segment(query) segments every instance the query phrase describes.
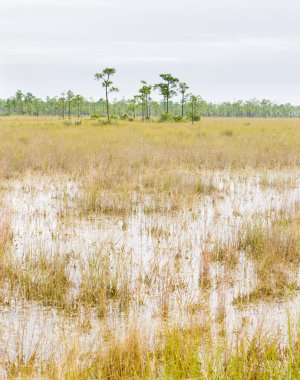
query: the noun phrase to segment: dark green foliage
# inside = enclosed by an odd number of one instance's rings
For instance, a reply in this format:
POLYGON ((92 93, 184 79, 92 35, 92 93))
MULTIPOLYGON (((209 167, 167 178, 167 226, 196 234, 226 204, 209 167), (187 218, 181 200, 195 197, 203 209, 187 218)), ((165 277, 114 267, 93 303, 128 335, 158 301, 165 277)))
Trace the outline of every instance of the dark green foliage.
POLYGON ((91 115, 93 119, 97 116, 110 118, 110 112, 120 116, 125 115, 134 119, 141 118, 147 121, 151 118, 159 118, 161 114, 175 114, 175 121, 182 120, 177 116, 186 117, 193 121, 200 121, 200 116, 207 117, 266 117, 270 118, 277 117, 300 117, 300 107, 289 104, 278 104, 265 99, 261 100, 253 99, 246 101, 225 102, 218 104, 208 102, 197 96, 188 94, 188 85, 169 74, 160 74, 162 82, 150 86, 146 81, 142 81, 142 86, 139 90, 139 94, 128 100, 124 99, 109 102, 108 97, 110 93, 120 91, 113 84, 111 78, 117 71, 113 68, 106 68, 100 73, 95 74, 95 79, 101 81, 105 91, 105 99, 93 100, 88 100, 80 95, 76 95, 70 90, 61 93, 59 97, 40 99, 29 92, 24 94, 20 89, 12 97, 5 99, 0 99, 0 115, 4 116, 15 115, 43 116, 76 117, 91 115), (163 98, 160 102, 153 100, 151 94, 153 89, 159 91, 163 98), (176 101, 171 99, 178 95, 176 101))
POLYGON ((168 113, 163 113, 165 114, 161 114, 160 119, 160 121, 165 122, 175 121, 174 120, 174 116, 172 114, 168 113))

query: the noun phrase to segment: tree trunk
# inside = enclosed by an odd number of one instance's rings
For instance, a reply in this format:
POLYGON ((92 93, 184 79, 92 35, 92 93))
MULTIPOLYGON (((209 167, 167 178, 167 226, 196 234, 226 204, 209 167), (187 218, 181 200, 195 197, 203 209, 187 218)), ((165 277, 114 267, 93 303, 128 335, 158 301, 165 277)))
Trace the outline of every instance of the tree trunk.
POLYGON ((194 104, 192 101, 192 123, 194 123, 194 104))
POLYGON ((108 89, 106 85, 106 107, 107 115, 107 119, 110 120, 109 108, 108 95, 108 89))

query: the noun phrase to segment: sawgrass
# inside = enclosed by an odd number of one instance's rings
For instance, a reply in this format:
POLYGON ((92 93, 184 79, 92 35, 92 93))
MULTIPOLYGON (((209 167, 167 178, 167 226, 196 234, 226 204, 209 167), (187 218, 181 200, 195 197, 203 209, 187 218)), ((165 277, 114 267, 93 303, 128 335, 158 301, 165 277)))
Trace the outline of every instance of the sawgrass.
MULTIPOLYGON (((161 177, 172 170, 175 176, 182 171, 193 171, 194 175, 204 169, 282 168, 297 166, 300 162, 299 154, 300 146, 300 119, 251 119, 250 123, 242 119, 205 119, 193 125, 186 123, 134 123, 122 122, 117 126, 100 126, 95 121, 84 120, 80 126, 66 126, 62 120, 48 118, 16 117, 1 117, 0 122, 0 166, 2 175, 10 175, 28 170, 38 170, 46 172, 63 171, 79 176, 92 169, 102 173, 107 182, 113 181, 117 183, 126 178, 126 183, 131 183, 130 179, 150 168, 158 172, 163 188, 171 180, 163 181, 161 177), (228 128, 233 133, 228 139, 228 128)), ((143 186, 147 186, 146 178, 143 186)))
MULTIPOLYGON (((58 359, 55 351, 43 355, 37 347, 28 352, 16 338, 12 356, 3 355, 0 359, 1 375, 9 379, 63 379, 68 380, 111 379, 295 379, 300 378, 300 337, 298 324, 294 335, 290 334, 291 326, 287 326, 288 341, 284 344, 280 335, 271 338, 260 331, 229 338, 224 330, 218 334, 209 314, 205 320, 198 319, 200 309, 207 310, 204 305, 214 285, 211 266, 216 264, 236 271, 241 250, 255 266, 255 287, 249 294, 237 296, 234 302, 238 307, 260 301, 279 301, 296 294, 295 275, 300 262, 299 251, 299 219, 297 215, 278 219, 267 228, 261 225, 250 226, 237 242, 219 243, 202 254, 198 283, 201 297, 190 304, 193 321, 180 325, 169 321, 175 292, 185 287, 186 275, 181 269, 183 252, 171 250, 166 243, 169 261, 161 264, 159 254, 133 285, 131 275, 136 269, 124 247, 109 246, 89 253, 87 258, 71 257, 59 252, 46 252, 42 249, 27 253, 22 257, 14 257, 11 250, 12 234, 8 218, 0 218, 0 267, 1 307, 11 306, 13 300, 21 300, 28 305, 68 311, 62 317, 78 323, 78 340, 71 344, 73 337, 66 334, 59 345, 63 352, 58 359), (155 297, 159 310, 159 327, 148 336, 135 322, 133 311, 143 305, 143 297, 155 297), (95 315, 103 328, 101 337, 96 336, 97 346, 81 345, 81 329, 89 328, 91 321, 78 322, 82 313, 88 316, 95 315), (110 318, 131 314, 131 326, 125 324, 123 334, 108 327, 110 318), (73 270, 78 276, 73 283, 70 275, 73 270)), ((160 216, 185 209, 191 211, 201 198, 219 196, 219 191, 213 175, 220 170, 234 171, 297 168, 300 163, 300 119, 288 119, 204 119, 198 123, 154 123, 121 122, 117 125, 103 125, 87 119, 77 126, 54 118, 8 117, 0 119, 0 179, 24 175, 27 171, 51 175, 61 172, 78 181, 81 193, 76 204, 81 216, 96 214, 123 221, 122 229, 126 232, 127 216, 142 210, 145 214, 156 213, 160 216)), ((153 238, 162 241, 156 248, 161 249, 167 240, 172 240, 169 229, 154 223, 146 227, 153 238)), ((225 293, 222 284, 218 296, 219 302, 216 323, 222 329, 226 318, 225 293)), ((282 187, 295 185, 296 181, 282 180, 277 182, 265 176, 259 184, 263 187, 282 187)))

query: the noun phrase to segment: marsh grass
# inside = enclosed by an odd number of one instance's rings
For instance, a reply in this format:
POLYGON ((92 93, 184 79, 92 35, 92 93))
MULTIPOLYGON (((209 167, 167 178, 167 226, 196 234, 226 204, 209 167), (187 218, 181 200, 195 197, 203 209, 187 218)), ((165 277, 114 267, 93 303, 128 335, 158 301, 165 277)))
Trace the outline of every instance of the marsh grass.
POLYGON ((99 317, 104 318, 110 301, 114 301, 117 303, 119 312, 123 312, 128 310, 131 297, 131 286, 129 264, 126 260, 126 252, 116 250, 112 245, 109 250, 104 249, 90 254, 86 263, 84 259, 81 263, 81 278, 79 292, 77 299, 77 304, 95 308, 99 317))
POLYGON ((119 312, 127 311, 131 300, 130 275, 130 255, 127 253, 128 261, 126 261, 126 253, 123 249, 119 250, 112 245, 96 252, 92 251, 86 259, 81 256, 72 259, 69 255, 56 252, 49 254, 39 249, 25 254, 21 257, 14 257, 9 249, 3 250, 11 240, 11 233, 9 227, 5 225, 1 229, 1 304, 10 305, 12 299, 25 300, 29 302, 33 301, 45 307, 52 307, 72 315, 82 308, 86 309, 91 308, 95 309, 99 317, 103 318, 112 301, 117 307, 119 312), (72 269, 76 272, 75 283, 71 279, 72 269))
POLYGON ((5 220, 3 220, 0 215, 0 258, 2 259, 5 255, 7 248, 8 250, 12 241, 12 233, 9 221, 4 219, 5 220))
POLYGON ((233 130, 231 129, 225 129, 227 130, 222 131, 222 135, 226 137, 233 137, 233 130))
POLYGON ((0 215, 0 303, 2 304, 9 303, 10 298, 7 293, 6 282, 6 268, 8 260, 11 255, 12 233, 9 217, 4 213, 0 215))
POLYGON ((286 215, 284 218, 273 221, 270 227, 263 227, 257 224, 248 227, 244 236, 240 238, 239 245, 239 250, 243 250, 251 260, 255 262, 256 288, 246 295, 241 295, 235 298, 234 303, 240 305, 256 302, 260 300, 267 301, 278 301, 293 296, 299 288, 297 281, 297 274, 300 262, 300 233, 298 216, 297 214, 289 218, 286 215))
POLYGON ((231 269, 233 269, 237 266, 238 262, 238 257, 239 253, 238 252, 237 246, 238 245, 233 242, 224 242, 220 241, 216 243, 215 242, 214 247, 212 253, 212 258, 215 262, 224 263, 231 269))
POLYGON ((36 374, 38 366, 38 359, 37 350, 36 350, 27 358, 22 355, 18 355, 14 360, 6 360, 5 362, 7 379, 17 379, 19 378, 24 379, 28 379, 33 378, 36 374))
POLYGON ((93 213, 108 215, 126 215, 137 212, 140 206, 147 213, 158 213, 175 212, 187 207, 192 207, 202 196, 214 194, 216 188, 212 179, 214 170, 235 169, 292 168, 299 165, 300 135, 300 123, 298 119, 282 120, 273 119, 255 120, 249 125, 238 119, 203 119, 200 124, 201 128, 184 123, 142 123, 122 121, 120 126, 111 125, 103 128, 98 126, 91 120, 83 120, 81 125, 67 125, 60 119, 21 117, 0 118, 0 172, 2 176, 20 175, 28 171, 36 171, 44 173, 62 172, 80 180, 84 183, 83 196, 79 203, 79 207, 84 214, 93 213), (270 151, 272 141, 276 142, 270 151))
POLYGON ((85 216, 91 213, 101 214, 109 216, 126 216, 137 212, 141 209, 145 214, 158 213, 166 214, 165 213, 178 211, 196 204, 202 196, 211 195, 217 192, 217 188, 213 185, 212 178, 204 181, 200 178, 204 174, 198 174, 185 170, 175 169, 154 171, 146 167, 140 172, 129 170, 124 174, 124 169, 118 170, 109 174, 101 172, 95 176, 91 176, 88 182, 84 187, 83 195, 79 202, 80 209, 85 216))
POLYGON ((199 287, 204 288, 202 289, 207 289, 211 288, 212 284, 212 281, 210 271, 210 267, 211 255, 209 251, 204 250, 201 255, 200 268, 198 281, 199 287))
POLYGON ((264 188, 282 189, 287 188, 293 188, 297 186, 297 179, 294 175, 280 176, 281 177, 276 176, 273 178, 267 173, 266 173, 260 177, 260 186, 264 188))
POLYGON ((67 270, 68 266, 68 257, 64 255, 54 254, 48 257, 44 252, 40 251, 27 254, 22 260, 18 258, 12 257, 7 258, 4 269, 4 280, 8 285, 11 295, 30 301, 36 301, 47 307, 50 306, 64 309, 68 303, 67 298, 67 294, 72 284, 71 284, 67 270))
POLYGON ((191 204, 201 196, 213 194, 216 189, 212 180, 212 171, 234 169, 292 168, 299 165, 300 135, 300 123, 298 119, 280 120, 274 119, 254 120, 247 126, 242 119, 203 119, 200 124, 201 128, 184 123, 133 123, 124 121, 118 126, 98 127, 92 120, 83 120, 81 125, 65 125, 62 120, 45 118, 19 117, 0 118, 0 174, 5 177, 23 174, 30 170, 44 173, 63 172, 84 182, 84 195, 80 205, 84 213, 97 213, 122 215, 137 211, 137 200, 148 213, 174 211, 191 204), (211 171, 207 178, 204 171, 211 171))
MULTIPOLYGON (((236 342, 231 342, 224 336, 216 341, 212 337, 212 333, 208 324, 197 324, 193 323, 185 327, 177 325, 164 327, 153 343, 149 342, 148 336, 134 327, 129 327, 124 338, 119 337, 116 333, 107 333, 106 348, 99 347, 97 351, 88 349, 80 355, 79 345, 70 349, 67 355, 60 358, 60 366, 51 358, 45 361, 42 372, 42 378, 55 380, 62 379, 82 380, 97 379, 211 379, 215 380, 272 379, 280 380, 291 379, 298 379, 300 375, 300 350, 299 333, 293 335, 288 332, 289 338, 287 343, 283 345, 278 337, 271 338, 262 334, 259 329, 251 339, 246 334, 236 342)), ((19 378, 28 379, 40 378, 41 374, 37 367, 38 361, 37 357, 32 356, 25 362, 19 358, 10 361, 4 360, 6 365, 8 378, 13 379, 19 378)), ((291 330, 291 326, 287 326, 287 330, 291 330)))
POLYGON ((79 374, 78 378, 87 380, 91 378, 99 379, 104 378, 124 379, 129 378, 149 378, 153 377, 152 358, 153 355, 149 349, 147 338, 144 336, 134 328, 128 331, 124 340, 122 340, 116 336, 113 335, 106 350, 96 353, 90 364, 90 368, 86 368, 79 374))
MULTIPOLYGON (((149 218, 144 224, 154 255, 147 264, 137 264, 121 243, 107 245, 97 242, 97 249, 89 248, 86 257, 79 252, 74 257, 61 251, 48 252, 46 248, 23 253, 23 257, 15 257, 11 249, 12 233, 9 221, 0 216, 0 271, 1 307, 11 307, 13 300, 29 307, 33 305, 43 310, 66 311, 58 314, 66 324, 76 324, 78 341, 66 332, 62 339, 62 354, 51 351, 44 356, 36 346, 29 352, 16 338, 12 356, 2 355, 0 362, 5 378, 24 379, 44 378, 53 380, 128 379, 287 379, 300 378, 300 329, 283 344, 281 335, 271 337, 261 331, 232 335, 226 332, 227 307, 226 303, 228 272, 236 269, 241 252, 254 266, 254 287, 248 294, 235 297, 234 304, 241 306, 260 301, 281 301, 294 295, 298 288, 296 274, 299 267, 299 215, 282 216, 267 227, 256 223, 229 242, 214 242, 209 239, 202 253, 192 294, 185 295, 190 292, 190 270, 195 271, 189 253, 194 242, 181 242, 181 237, 189 228, 190 219, 181 219, 181 210, 196 215, 204 196, 214 204, 220 191, 215 175, 219 170, 244 172, 248 176, 249 170, 295 168, 300 165, 300 123, 299 119, 281 120, 253 120, 249 123, 236 119, 205 119, 193 126, 185 123, 141 123, 121 121, 119 125, 101 125, 95 121, 83 120, 78 126, 49 118, 0 118, 0 179, 22 176, 26 173, 56 175, 60 173, 79 184, 79 194, 73 206, 75 218, 65 219, 63 223, 73 223, 76 219, 91 223, 90 215, 114 223, 121 222, 124 234, 133 232, 130 217, 134 214, 149 218), (150 312, 157 325, 149 332, 140 327, 135 314, 150 312), (98 345, 87 344, 83 339, 95 333, 91 326, 98 323, 102 332, 94 337, 98 345), (217 296, 216 315, 212 317, 209 302, 211 295, 217 296), (179 323, 180 313, 174 322, 172 313, 184 309, 184 321, 179 323), (108 326, 113 319, 116 324, 125 320, 121 328, 108 326), (157 218, 171 218, 166 225, 157 218), (218 266, 217 274, 211 269, 218 266)), ((296 185, 294 180, 273 180, 267 175, 258 185, 277 189, 296 185)), ((139 248, 143 251, 149 242, 142 241, 139 248)), ((219 210, 213 209, 217 219, 219 210)))

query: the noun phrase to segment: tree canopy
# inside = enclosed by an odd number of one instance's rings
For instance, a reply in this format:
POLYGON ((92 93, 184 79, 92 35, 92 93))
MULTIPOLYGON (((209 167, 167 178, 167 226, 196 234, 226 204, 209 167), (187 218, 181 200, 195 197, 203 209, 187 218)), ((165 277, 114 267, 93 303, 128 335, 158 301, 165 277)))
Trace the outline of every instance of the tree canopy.
POLYGON ((143 80, 137 94, 129 99, 110 99, 110 95, 119 91, 113 84, 112 78, 116 73, 116 68, 104 68, 101 72, 94 75, 95 79, 101 82, 104 89, 104 96, 97 100, 91 99, 86 99, 81 95, 69 90, 61 92, 60 96, 40 98, 29 92, 25 93, 18 89, 14 95, 5 99, 0 99, 0 115, 6 115, 59 116, 64 118, 66 114, 70 118, 74 116, 78 117, 90 115, 96 115, 110 119, 110 115, 117 115, 124 118, 135 118, 139 117, 146 121, 153 117, 158 117, 164 114, 172 114, 179 120, 185 117, 189 118, 193 121, 201 116, 208 117, 300 117, 300 106, 287 103, 281 104, 265 99, 260 100, 252 99, 246 101, 238 100, 231 102, 212 103, 206 101, 198 95, 188 93, 190 86, 171 74, 160 74, 161 82, 154 84, 150 84, 143 80), (153 90, 158 92, 161 98, 152 98, 153 90))

